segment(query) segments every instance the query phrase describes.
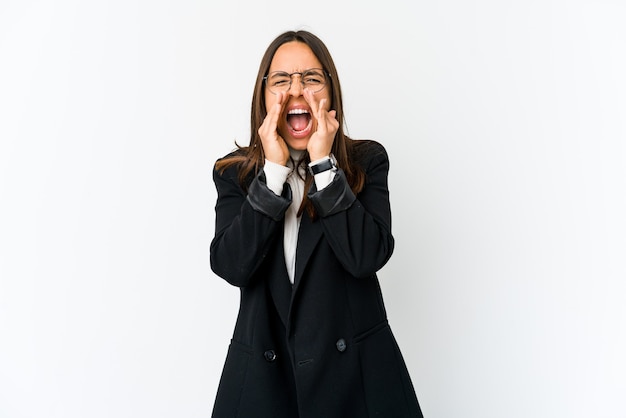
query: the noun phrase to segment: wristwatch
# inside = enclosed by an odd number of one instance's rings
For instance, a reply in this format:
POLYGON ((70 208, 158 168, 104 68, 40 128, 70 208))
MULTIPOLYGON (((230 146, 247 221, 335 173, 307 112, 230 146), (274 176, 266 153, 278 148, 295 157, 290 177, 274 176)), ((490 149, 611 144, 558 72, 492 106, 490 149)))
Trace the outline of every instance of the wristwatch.
POLYGON ((310 174, 314 175, 330 170, 337 171, 337 162, 335 156, 331 153, 328 157, 330 158, 313 165, 308 166, 310 174))

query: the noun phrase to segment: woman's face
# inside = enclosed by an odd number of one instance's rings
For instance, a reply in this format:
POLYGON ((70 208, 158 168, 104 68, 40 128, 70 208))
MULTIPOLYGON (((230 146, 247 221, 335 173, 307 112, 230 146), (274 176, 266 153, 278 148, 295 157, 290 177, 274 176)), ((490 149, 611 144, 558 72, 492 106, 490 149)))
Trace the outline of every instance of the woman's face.
MULTIPOLYGON (((306 150, 309 139, 316 129, 316 123, 312 116, 312 106, 304 97, 304 88, 301 82, 301 74, 296 74, 291 77, 292 82, 285 96, 281 114, 277 124, 277 132, 286 142, 289 147, 296 150, 306 150)), ((282 44, 277 50, 272 60, 268 74, 278 71, 289 74, 298 73, 303 73, 310 69, 322 69, 321 64, 308 45, 295 41, 282 44)), ((325 110, 330 110, 330 86, 328 80, 321 90, 312 95, 316 107, 321 99, 326 99, 325 110)), ((266 110, 279 101, 280 95, 274 93, 265 85, 265 98, 266 110)))

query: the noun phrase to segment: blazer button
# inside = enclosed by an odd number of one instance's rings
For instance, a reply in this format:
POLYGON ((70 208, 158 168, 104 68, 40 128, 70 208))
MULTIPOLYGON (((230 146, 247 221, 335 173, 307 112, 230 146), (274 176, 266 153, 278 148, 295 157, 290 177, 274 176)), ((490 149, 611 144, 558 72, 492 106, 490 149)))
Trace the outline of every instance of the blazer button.
POLYGON ((266 350, 264 354, 265 359, 269 362, 273 362, 275 361, 277 356, 274 350, 266 350))
POLYGON ((345 339, 341 338, 336 342, 336 347, 339 352, 343 352, 345 351, 347 347, 345 339))

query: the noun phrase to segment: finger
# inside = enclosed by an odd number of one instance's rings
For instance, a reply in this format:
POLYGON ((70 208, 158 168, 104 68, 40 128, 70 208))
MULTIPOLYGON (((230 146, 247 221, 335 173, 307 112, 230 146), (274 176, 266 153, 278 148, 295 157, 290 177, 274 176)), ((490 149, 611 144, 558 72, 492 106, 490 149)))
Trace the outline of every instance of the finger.
POLYGON ((271 134, 275 132, 277 127, 278 121, 284 107, 285 101, 285 93, 281 92, 277 94, 277 102, 272 105, 269 110, 263 123, 268 131, 267 133, 271 134))
POLYGON ((270 117, 270 120, 274 122, 277 121, 283 107, 284 101, 284 94, 285 93, 281 92, 277 94, 277 101, 272 107, 269 113, 270 117))
POLYGON ((324 98, 320 100, 319 105, 317 112, 318 130, 322 129, 322 132, 328 132, 329 119, 330 113, 325 110, 325 105, 328 100, 324 98))
POLYGON ((323 128, 322 132, 334 135, 337 131, 339 127, 339 122, 336 118, 336 111, 334 110, 327 111, 321 110, 319 115, 324 115, 320 118, 323 122, 323 128))
POLYGON ((308 103, 311 108, 311 112, 314 117, 317 118, 319 108, 319 104, 315 97, 315 94, 308 89, 304 89, 304 97, 306 102, 308 103))

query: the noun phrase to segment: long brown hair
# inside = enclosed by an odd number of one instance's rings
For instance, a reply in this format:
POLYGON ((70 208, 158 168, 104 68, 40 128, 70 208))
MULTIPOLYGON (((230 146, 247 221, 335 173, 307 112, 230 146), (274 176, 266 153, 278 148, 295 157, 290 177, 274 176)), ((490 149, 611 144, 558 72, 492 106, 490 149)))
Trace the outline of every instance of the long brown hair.
MULTIPOLYGON (((221 172, 232 165, 239 165, 238 179, 242 187, 246 190, 251 174, 256 174, 262 169, 265 159, 261 141, 258 130, 267 114, 266 106, 264 98, 264 78, 267 74, 274 56, 279 47, 286 43, 295 41, 303 43, 309 46, 329 76, 329 84, 331 100, 330 109, 336 110, 336 118, 339 122, 339 127, 332 146, 332 152, 337 160, 338 165, 345 173, 348 183, 355 194, 359 193, 363 188, 365 183, 365 174, 363 168, 356 164, 352 157, 357 142, 348 137, 344 132, 344 120, 342 96, 339 79, 334 62, 326 46, 318 37, 307 31, 289 31, 281 34, 269 45, 260 63, 253 94, 251 109, 250 141, 248 146, 240 146, 236 144, 239 151, 217 162, 215 168, 221 172)), ((313 206, 306 196, 314 178, 306 171, 304 199, 297 214, 305 210, 314 219, 315 211, 313 206)), ((300 163, 307 164, 311 161, 307 153, 300 163)))

